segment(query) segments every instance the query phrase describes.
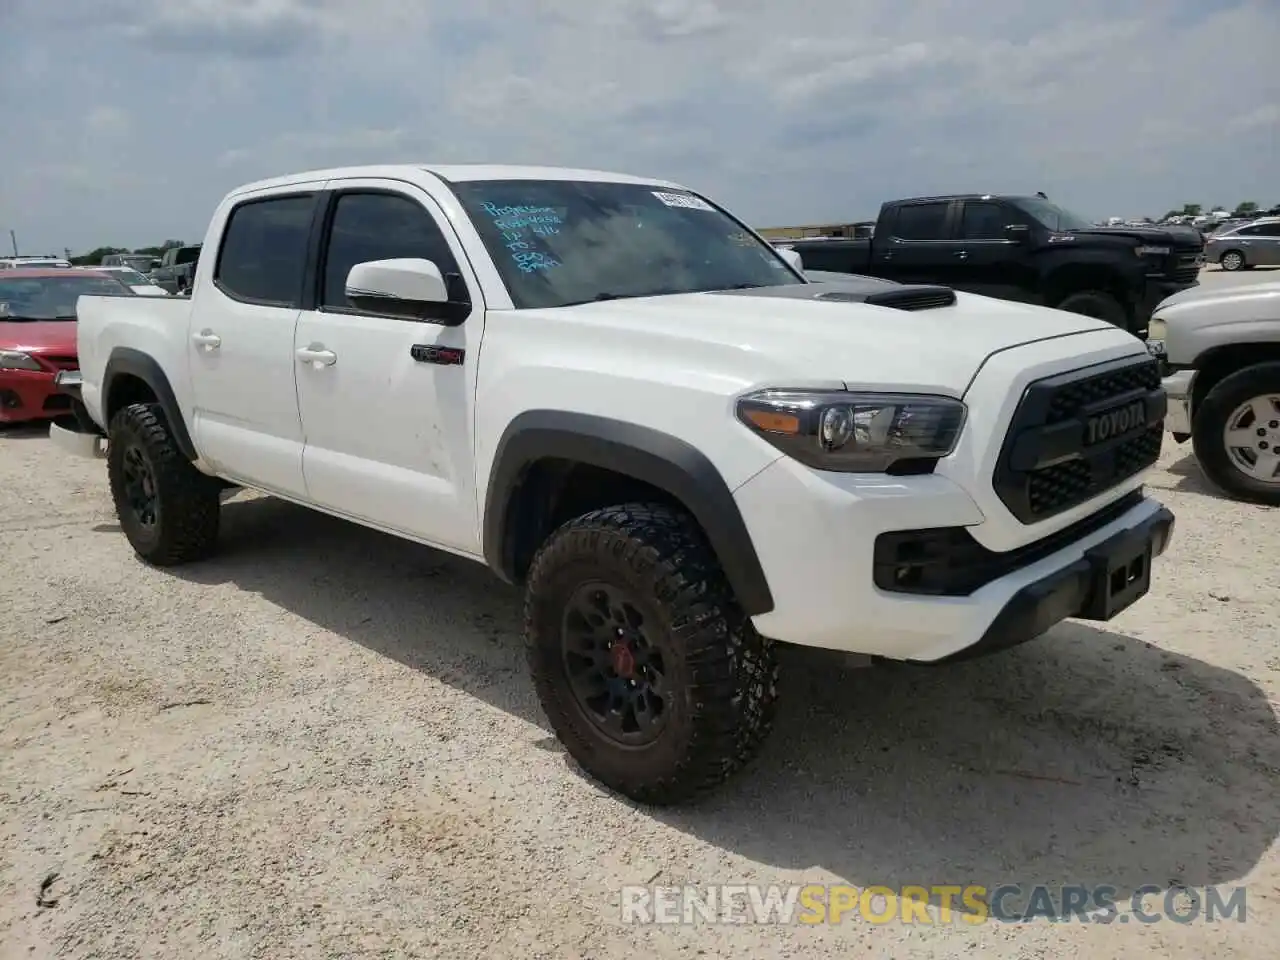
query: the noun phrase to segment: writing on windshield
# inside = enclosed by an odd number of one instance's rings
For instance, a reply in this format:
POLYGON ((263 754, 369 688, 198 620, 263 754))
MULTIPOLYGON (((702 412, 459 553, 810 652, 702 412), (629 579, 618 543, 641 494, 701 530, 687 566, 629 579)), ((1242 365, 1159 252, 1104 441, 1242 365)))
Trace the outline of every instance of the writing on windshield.
POLYGON ((770 246, 735 219, 694 193, 640 183, 518 179, 512 180, 459 182, 452 185, 494 262, 517 309, 560 307, 600 300, 664 295, 803 282, 770 246))

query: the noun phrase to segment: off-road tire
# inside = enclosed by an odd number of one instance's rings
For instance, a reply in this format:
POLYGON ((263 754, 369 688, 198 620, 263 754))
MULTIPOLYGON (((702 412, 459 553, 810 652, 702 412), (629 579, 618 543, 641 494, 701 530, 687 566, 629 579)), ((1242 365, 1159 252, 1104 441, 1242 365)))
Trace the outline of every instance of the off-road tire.
POLYGON ((216 480, 198 471, 183 455, 174 443, 160 407, 156 404, 135 403, 124 407, 113 416, 110 423, 107 462, 110 487, 121 527, 134 550, 142 560, 155 566, 172 566, 207 557, 216 547, 220 517, 219 485, 216 480), (136 447, 150 466, 155 485, 156 521, 151 527, 141 523, 129 503, 124 479, 124 459, 130 447, 136 447))
POLYGON ((1280 485, 1263 483, 1243 473, 1232 463, 1223 439, 1223 432, 1228 419, 1236 408, 1252 398, 1265 394, 1280 394, 1280 362, 1256 364, 1236 372, 1219 381, 1208 393, 1193 412, 1192 433, 1193 449, 1202 470, 1211 481, 1234 499, 1280 507, 1280 485))
POLYGON ((1129 317, 1125 308, 1116 297, 1103 291, 1089 290, 1070 294, 1054 306, 1057 309, 1092 317, 1105 321, 1123 329, 1129 327, 1129 317))
POLYGON ((557 737, 582 769, 603 784, 640 803, 659 806, 690 802, 720 785, 756 757, 771 728, 775 715, 778 669, 773 642, 760 636, 742 611, 704 535, 690 516, 661 504, 629 503, 591 511, 564 524, 545 541, 533 560, 527 581, 524 611, 526 652, 537 695, 557 737), (626 591, 656 613, 679 662, 674 711, 656 740, 642 747, 624 746, 603 733, 587 716, 571 689, 562 654, 563 619, 568 599, 580 585, 598 579, 626 591))

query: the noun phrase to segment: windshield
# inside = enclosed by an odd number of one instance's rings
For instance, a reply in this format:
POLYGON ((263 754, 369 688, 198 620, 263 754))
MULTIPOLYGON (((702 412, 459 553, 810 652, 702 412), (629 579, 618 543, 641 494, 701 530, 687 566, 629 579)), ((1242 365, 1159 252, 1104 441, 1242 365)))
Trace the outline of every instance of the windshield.
POLYGON ((124 256, 120 257, 120 263, 125 266, 137 271, 145 271, 150 268, 153 258, 145 255, 140 255, 136 256, 124 256))
POLYGON ((454 183, 453 187, 494 260, 517 309, 557 307, 600 300, 803 283, 770 245, 759 240, 737 221, 693 193, 660 189, 649 185, 589 181, 501 180, 454 183))
POLYGON ((132 295, 130 289, 114 279, 70 274, 66 276, 0 278, 0 320, 74 320, 77 298, 82 295, 132 295))
POLYGON ((151 281, 145 276, 136 270, 125 267, 111 268, 111 274, 124 283, 130 285, 150 285, 151 281))
POLYGON ((1020 198, 1013 202, 1020 208, 1047 229, 1057 232, 1067 232, 1094 229, 1094 225, 1087 220, 1047 200, 1036 198, 1020 198))

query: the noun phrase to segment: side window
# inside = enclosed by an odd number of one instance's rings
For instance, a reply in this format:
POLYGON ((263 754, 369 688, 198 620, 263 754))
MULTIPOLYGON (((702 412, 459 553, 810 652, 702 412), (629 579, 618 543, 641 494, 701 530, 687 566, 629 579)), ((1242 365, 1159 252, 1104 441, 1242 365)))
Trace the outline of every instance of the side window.
POLYGON ((1256 234, 1260 236, 1275 238, 1280 237, 1280 222, 1271 222, 1273 223, 1260 224, 1255 227, 1256 234))
POLYGON ((965 202, 963 209, 961 238, 967 240, 998 240, 1006 238, 1005 227, 1009 219, 1001 205, 987 202, 965 202))
POLYGON ((339 195, 333 214, 328 245, 323 268, 321 308, 352 309, 345 295, 346 278, 353 265, 365 261, 400 258, 421 258, 433 261, 445 275, 457 272, 457 266, 443 234, 431 215, 422 205, 408 197, 394 194, 353 192, 339 195))
POLYGON ((948 207, 948 202, 931 202, 927 203, 906 204, 899 207, 893 233, 897 238, 905 240, 942 240, 947 238, 944 232, 948 207))
POLYGON ((214 279, 226 294, 236 299, 282 306, 299 306, 307 248, 314 206, 314 195, 308 194, 249 201, 233 209, 225 227, 214 279))

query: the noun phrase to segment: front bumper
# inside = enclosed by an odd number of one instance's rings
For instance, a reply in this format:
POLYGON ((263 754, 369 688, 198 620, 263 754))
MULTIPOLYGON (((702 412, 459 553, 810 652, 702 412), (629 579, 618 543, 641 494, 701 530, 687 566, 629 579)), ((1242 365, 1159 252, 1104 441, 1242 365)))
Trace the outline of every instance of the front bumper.
POLYGON ((55 388, 53 372, 4 369, 0 374, 0 423, 16 423, 51 419, 69 413, 71 408, 70 398, 64 396, 55 388))
POLYGON ((901 660, 933 662, 1006 647, 1033 638, 1067 617, 1108 618, 1119 611, 1099 608, 1099 551, 1109 544, 1110 556, 1126 544, 1148 544, 1153 558, 1166 550, 1174 517, 1156 501, 1139 495, 1131 507, 1069 541, 1058 540, 1006 567, 965 595, 931 595, 890 591, 876 585, 875 542, 882 533, 981 525, 985 518, 968 494, 950 479, 936 475, 908 477, 820 474, 784 458, 759 473, 735 492, 775 600, 774 609, 752 619, 761 634, 787 642, 901 660))
POLYGON ((1163 378, 1162 384, 1167 396, 1168 406, 1165 420, 1166 432, 1184 436, 1191 434, 1191 398, 1196 370, 1180 370, 1163 378))

